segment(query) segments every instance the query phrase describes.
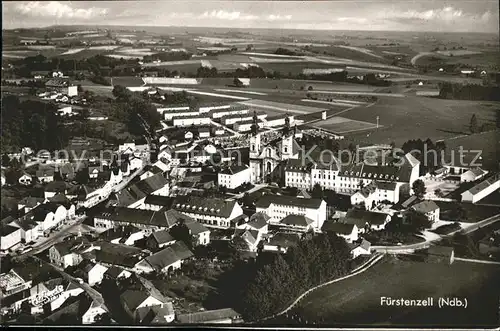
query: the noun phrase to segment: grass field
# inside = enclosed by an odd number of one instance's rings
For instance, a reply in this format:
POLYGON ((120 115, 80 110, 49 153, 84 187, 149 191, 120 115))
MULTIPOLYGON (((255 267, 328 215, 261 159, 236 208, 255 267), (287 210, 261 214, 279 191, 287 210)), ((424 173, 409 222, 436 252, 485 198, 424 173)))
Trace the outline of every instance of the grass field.
POLYGON ((472 114, 476 114, 479 123, 490 122, 494 120, 494 115, 495 104, 490 102, 480 102, 456 100, 446 100, 431 98, 422 98, 408 96, 404 98, 397 98, 379 97, 379 101, 371 107, 358 107, 342 115, 353 120, 366 121, 374 121, 378 115, 381 123, 384 127, 370 134, 370 136, 362 135, 357 136, 358 139, 369 139, 371 143, 389 143, 393 141, 399 146, 407 140, 420 138, 424 140, 428 137, 434 140, 455 137, 469 133, 469 125, 472 114))
POLYGON ((458 261, 451 265, 398 260, 387 256, 386 260, 376 265, 364 273, 340 282, 332 284, 312 293, 302 301, 295 313, 310 323, 322 323, 330 325, 410 326, 415 327, 433 326, 488 327, 498 326, 499 320, 498 313, 500 294, 498 286, 500 279, 500 266, 469 263, 458 261), (398 299, 422 299, 433 296, 435 307, 396 307, 380 306, 382 296, 398 299), (467 308, 446 307, 441 309, 437 307, 437 300, 441 297, 456 297, 467 300, 467 308))
POLYGON ((315 127, 327 130, 336 133, 343 134, 351 132, 359 131, 368 130, 376 128, 376 124, 367 122, 361 121, 352 120, 347 118, 336 116, 320 122, 313 127, 315 127))
POLYGON ((288 112, 296 114, 305 114, 309 113, 318 112, 326 108, 319 108, 301 105, 295 104, 290 104, 270 101, 264 100, 259 100, 253 99, 255 100, 244 101, 239 103, 258 109, 263 110, 272 110, 280 112, 288 112))

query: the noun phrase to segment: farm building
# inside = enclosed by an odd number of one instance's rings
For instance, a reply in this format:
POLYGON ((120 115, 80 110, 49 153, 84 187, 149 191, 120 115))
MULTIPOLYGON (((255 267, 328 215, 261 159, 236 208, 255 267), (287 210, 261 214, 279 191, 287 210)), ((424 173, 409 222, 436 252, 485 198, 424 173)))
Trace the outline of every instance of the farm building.
POLYGON ((464 202, 470 202, 475 203, 499 189, 500 189, 500 175, 497 174, 481 182, 470 189, 466 191, 461 194, 462 200, 464 202))
POLYGON ((431 246, 428 250, 428 252, 427 261, 433 263, 441 263, 452 264, 454 261, 455 256, 454 253, 454 249, 453 247, 443 246, 431 246))
POLYGON ((480 168, 476 168, 467 171, 464 173, 460 175, 460 181, 461 183, 466 182, 472 182, 482 178, 487 174, 488 174, 488 171, 486 171, 480 168))

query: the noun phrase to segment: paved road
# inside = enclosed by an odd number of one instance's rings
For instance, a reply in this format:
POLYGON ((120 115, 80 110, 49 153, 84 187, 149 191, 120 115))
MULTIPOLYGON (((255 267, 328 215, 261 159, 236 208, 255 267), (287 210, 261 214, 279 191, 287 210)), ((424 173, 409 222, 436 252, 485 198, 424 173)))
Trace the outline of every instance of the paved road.
POLYGON ((18 258, 23 257, 32 256, 41 252, 55 244, 62 241, 66 237, 70 234, 70 231, 74 229, 78 226, 83 223, 86 218, 86 216, 80 217, 71 223, 64 226, 63 228, 46 239, 34 245, 32 250, 23 254, 18 255, 13 258, 18 258))
POLYGON ((427 248, 433 244, 438 242, 445 238, 449 238, 458 233, 464 234, 468 234, 488 225, 492 224, 500 220, 500 214, 498 214, 493 216, 476 223, 465 229, 460 229, 451 233, 432 240, 427 241, 415 244, 396 246, 372 246, 372 250, 379 252, 385 253, 396 254, 405 254, 412 253, 416 250, 424 249, 427 248))
POLYGON ((109 311, 105 304, 104 300, 101 294, 90 286, 89 284, 85 283, 81 283, 74 277, 65 272, 62 268, 49 262, 42 260, 37 257, 33 257, 36 259, 43 262, 44 263, 48 264, 59 272, 65 279, 74 283, 81 288, 86 291, 89 296, 94 300, 100 304, 101 304, 103 308, 107 311, 109 311))

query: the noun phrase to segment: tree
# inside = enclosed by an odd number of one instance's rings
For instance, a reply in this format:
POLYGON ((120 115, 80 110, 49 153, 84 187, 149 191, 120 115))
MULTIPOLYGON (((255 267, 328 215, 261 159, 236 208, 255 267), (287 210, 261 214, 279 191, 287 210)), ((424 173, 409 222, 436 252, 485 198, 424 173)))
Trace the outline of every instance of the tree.
POLYGON ((477 133, 478 131, 478 123, 477 118, 475 114, 473 114, 471 118, 469 128, 471 133, 477 133))
POLYGON ((425 183, 420 179, 416 179, 412 185, 412 189, 415 195, 420 198, 423 198, 426 192, 426 188, 425 183))
POLYGON ((411 209, 407 212, 406 217, 406 221, 410 226, 412 228, 417 231, 421 231, 425 229, 432 227, 432 223, 424 213, 413 210, 415 209, 411 209))
POLYGON ((317 199, 322 199, 324 195, 323 189, 319 183, 316 183, 313 188, 311 193, 311 197, 317 199))
POLYGON ((11 163, 10 158, 7 153, 5 153, 2 155, 1 164, 4 167, 9 167, 11 163))

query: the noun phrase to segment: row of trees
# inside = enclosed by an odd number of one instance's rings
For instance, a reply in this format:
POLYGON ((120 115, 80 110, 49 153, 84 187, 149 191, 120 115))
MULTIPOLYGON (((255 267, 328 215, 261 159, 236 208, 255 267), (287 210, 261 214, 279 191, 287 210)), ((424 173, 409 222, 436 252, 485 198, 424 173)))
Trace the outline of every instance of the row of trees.
POLYGON ((446 99, 473 100, 481 100, 496 101, 500 101, 500 86, 486 86, 474 84, 443 83, 440 86, 440 92, 439 97, 446 99))

